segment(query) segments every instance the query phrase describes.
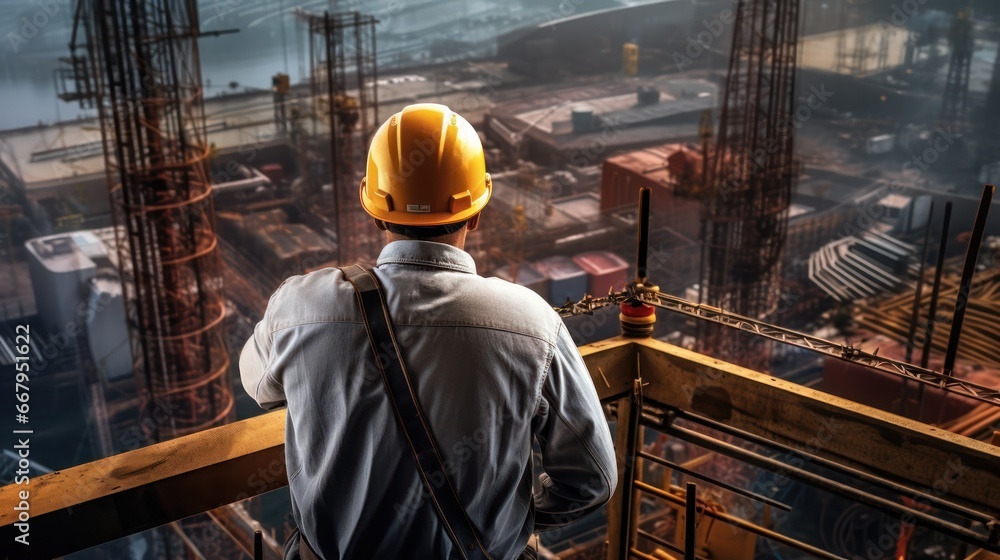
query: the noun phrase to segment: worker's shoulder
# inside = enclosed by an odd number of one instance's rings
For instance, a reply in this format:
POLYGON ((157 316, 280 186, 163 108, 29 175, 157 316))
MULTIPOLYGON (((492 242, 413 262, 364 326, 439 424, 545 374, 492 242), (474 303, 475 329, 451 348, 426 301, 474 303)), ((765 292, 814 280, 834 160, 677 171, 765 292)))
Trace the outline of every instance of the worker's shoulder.
POLYGON ((313 290, 327 291, 332 287, 340 286, 343 275, 343 271, 337 267, 326 267, 302 274, 289 276, 282 282, 277 291, 288 293, 298 293, 313 290))
POLYGON ((468 286, 465 296, 468 301, 462 305, 473 312, 470 316, 487 326, 539 338, 551 344, 555 344, 561 319, 549 304, 540 295, 525 287, 497 278, 477 277, 477 281, 468 286))
POLYGON ((352 285, 344 280, 343 273, 338 267, 328 267, 303 274, 291 276, 285 279, 271 297, 267 311, 270 318, 272 331, 300 324, 327 322, 355 322, 359 320, 353 303, 354 298, 352 285))

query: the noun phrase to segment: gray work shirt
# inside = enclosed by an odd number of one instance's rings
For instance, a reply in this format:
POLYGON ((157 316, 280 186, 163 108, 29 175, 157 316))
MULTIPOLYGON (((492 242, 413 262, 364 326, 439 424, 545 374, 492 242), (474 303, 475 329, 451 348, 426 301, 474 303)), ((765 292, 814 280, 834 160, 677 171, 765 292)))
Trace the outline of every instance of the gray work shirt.
MULTIPOLYGON (((491 556, 496 560, 516 557, 533 531, 559 528, 592 512, 608 501, 618 480, 612 438, 588 370, 559 316, 534 292, 503 280, 478 276, 471 255, 453 246, 425 241, 394 241, 383 249, 374 272, 383 286, 403 359, 459 496, 491 556), (533 480, 532 439, 539 443, 545 475, 533 480)), ((287 404, 285 453, 294 518, 308 542, 327 560, 373 558, 457 558, 428 498, 374 362, 353 289, 338 268, 328 268, 287 279, 274 294, 240 357, 241 378, 248 393, 266 410, 287 404)))

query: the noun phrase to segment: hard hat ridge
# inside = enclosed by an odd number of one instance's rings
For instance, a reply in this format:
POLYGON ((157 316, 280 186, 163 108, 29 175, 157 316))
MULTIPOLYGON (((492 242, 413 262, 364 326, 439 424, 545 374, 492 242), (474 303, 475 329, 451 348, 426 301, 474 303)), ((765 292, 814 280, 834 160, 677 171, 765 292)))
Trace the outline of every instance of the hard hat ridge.
POLYGON ((388 119, 375 134, 370 145, 366 176, 361 183, 360 196, 363 207, 371 217, 391 223, 416 226, 430 226, 462 222, 479 213, 489 200, 492 188, 491 180, 485 170, 485 157, 478 134, 466 120, 443 105, 428 103, 409 105, 388 119))

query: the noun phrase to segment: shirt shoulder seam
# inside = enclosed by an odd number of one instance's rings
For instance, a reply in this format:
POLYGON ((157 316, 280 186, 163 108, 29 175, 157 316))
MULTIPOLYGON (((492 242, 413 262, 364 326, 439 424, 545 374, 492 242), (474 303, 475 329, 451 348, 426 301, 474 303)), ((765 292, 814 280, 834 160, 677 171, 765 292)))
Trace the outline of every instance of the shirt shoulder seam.
POLYGON ((279 331, 300 326, 329 323, 360 324, 364 323, 361 321, 346 319, 335 318, 333 319, 329 319, 299 322, 283 325, 273 327, 269 332, 273 334, 279 331))
POLYGON ((469 323, 458 321, 450 321, 439 323, 394 323, 395 326, 400 327, 404 326, 409 327, 466 327, 480 329, 500 331, 536 339, 552 347, 555 347, 555 341, 546 339, 546 337, 536 334, 506 327, 490 325, 485 325, 477 323, 469 323))
POLYGON ((536 389, 536 397, 534 410, 537 411, 541 398, 544 386, 552 366, 555 356, 556 342, 558 341, 561 330, 565 325, 561 318, 557 322, 557 327, 553 339, 555 342, 551 344, 545 364, 546 364, 536 389))
POLYGON ((423 259, 411 259, 400 257, 390 257, 377 260, 376 267, 386 264, 395 264, 418 265, 436 268, 446 269, 464 273, 475 274, 475 272, 468 267, 459 263, 451 263, 435 261, 431 261, 423 259))

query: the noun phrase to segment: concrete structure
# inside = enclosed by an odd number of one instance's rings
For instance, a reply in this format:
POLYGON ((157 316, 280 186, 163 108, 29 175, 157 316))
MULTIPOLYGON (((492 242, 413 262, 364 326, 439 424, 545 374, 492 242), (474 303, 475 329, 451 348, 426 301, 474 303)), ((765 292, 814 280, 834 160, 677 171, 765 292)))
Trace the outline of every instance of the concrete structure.
POLYGON ((574 85, 522 97, 515 101, 499 104, 486 115, 485 132, 487 139, 506 152, 510 160, 525 159, 544 165, 586 167, 616 153, 671 141, 695 141, 698 136, 698 124, 703 111, 717 107, 718 86, 700 74, 687 77, 623 78, 596 83, 581 81, 574 85), (573 113, 582 106, 593 112, 590 129, 581 129, 573 126, 573 113), (645 99, 647 88, 654 88, 660 92, 659 102, 649 103, 645 99))
POLYGON ((103 260, 106 267, 111 263, 109 259, 111 252, 93 232, 79 231, 65 234, 58 234, 30 240, 25 246, 29 257, 29 265, 40 318, 45 326, 52 331, 58 331, 81 316, 80 308, 83 286, 96 275, 99 265, 94 261, 103 260))
POLYGON ((853 44, 858 41, 868 46, 868 50, 874 51, 883 39, 887 42, 886 66, 882 68, 878 57, 872 56, 863 60, 861 77, 890 68, 902 65, 905 61, 909 33, 906 28, 893 25, 876 23, 851 28, 843 32, 839 30, 805 36, 800 46, 802 67, 837 72, 847 72, 848 68, 838 68, 838 40, 843 40, 842 34, 846 33, 848 42, 853 44))
MULTIPOLYGON (((90 227, 103 227, 111 224, 108 184, 101 144, 100 122, 92 118, 0 131, 0 179, 26 200, 29 217, 42 234, 90 227)), ((259 168, 269 163, 281 163, 288 174, 298 175, 298 161, 291 137, 275 125, 272 92, 263 91, 212 97, 205 99, 206 142, 213 147, 210 178, 217 183, 247 178, 241 167, 259 168)), ((508 72, 505 65, 491 62, 460 63, 446 70, 428 71, 422 74, 407 73, 409 80, 393 80, 399 76, 381 76, 379 82, 380 119, 408 104, 425 98, 448 104, 475 124, 482 121, 484 111, 496 89, 522 79, 508 72)), ((303 88, 293 88, 293 104, 304 92, 303 88)), ((318 121, 315 128, 321 135, 328 125, 318 121)), ((311 122, 302 125, 313 128, 311 122)))
POLYGON ((853 204, 838 203, 829 199, 801 194, 793 194, 789 210, 787 238, 784 257, 787 262, 805 259, 812 253, 835 238, 844 235, 844 226, 858 212, 853 204))
POLYGON ((117 380, 130 375, 133 370, 122 288, 117 267, 118 254, 115 248, 115 235, 113 227, 98 230, 70 232, 29 240, 26 246, 34 291, 40 318, 55 340, 62 337, 75 338, 84 333, 90 355, 98 374, 109 380, 117 380))
POLYGON ((896 289, 909 279, 916 251, 914 247, 876 230, 862 231, 856 236, 849 236, 837 239, 823 246, 809 257, 809 278, 821 289, 834 299, 841 302, 848 302, 862 298, 876 296, 896 289))
POLYGON ((240 246, 241 251, 259 265, 261 269, 279 279, 283 279, 292 274, 300 274, 333 260, 336 253, 336 245, 325 237, 306 224, 290 222, 287 212, 279 209, 243 215, 230 212, 219 212, 219 222, 220 232, 240 246))

